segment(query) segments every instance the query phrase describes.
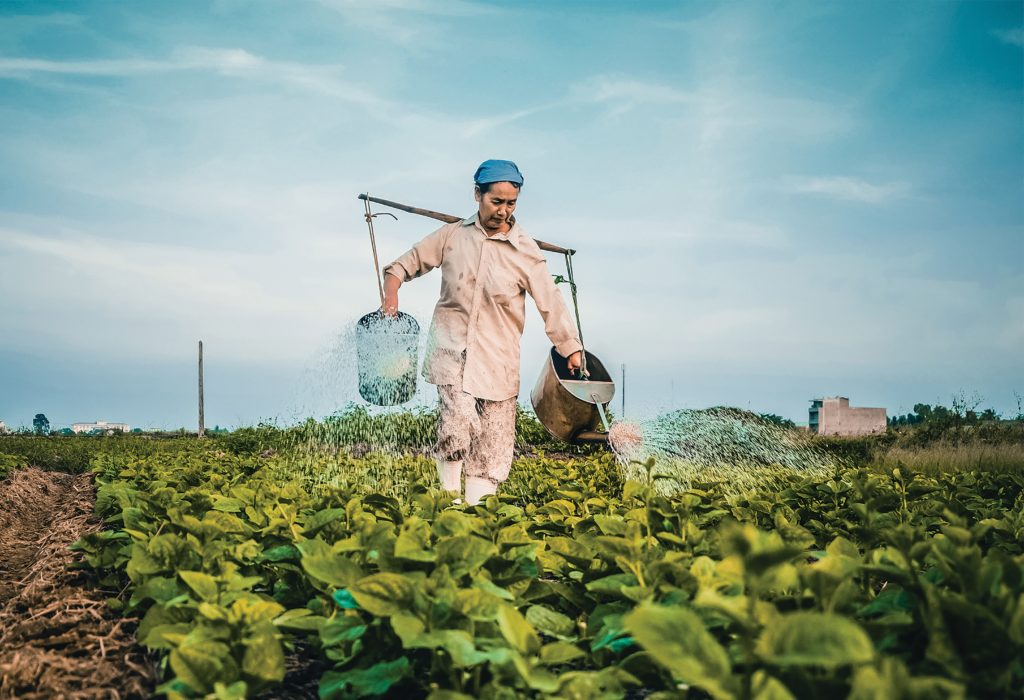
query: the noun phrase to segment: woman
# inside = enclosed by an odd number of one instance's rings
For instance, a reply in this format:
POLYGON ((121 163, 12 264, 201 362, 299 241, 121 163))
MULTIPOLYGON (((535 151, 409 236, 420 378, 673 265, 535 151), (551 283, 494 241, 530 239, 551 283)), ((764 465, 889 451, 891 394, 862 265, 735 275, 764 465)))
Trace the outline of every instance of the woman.
POLYGON ((440 266, 442 273, 441 291, 431 324, 423 370, 424 379, 438 387, 439 403, 438 446, 438 473, 444 490, 459 492, 464 471, 466 503, 474 506, 486 495, 493 494, 509 474, 514 452, 516 401, 519 393, 520 347, 525 315, 525 294, 530 293, 543 320, 548 337, 573 370, 580 368, 582 345, 563 298, 550 275, 542 252, 513 216, 524 179, 515 162, 490 159, 481 164, 474 176, 478 212, 469 218, 441 227, 385 268, 384 312, 390 316, 398 312, 398 287, 440 266))

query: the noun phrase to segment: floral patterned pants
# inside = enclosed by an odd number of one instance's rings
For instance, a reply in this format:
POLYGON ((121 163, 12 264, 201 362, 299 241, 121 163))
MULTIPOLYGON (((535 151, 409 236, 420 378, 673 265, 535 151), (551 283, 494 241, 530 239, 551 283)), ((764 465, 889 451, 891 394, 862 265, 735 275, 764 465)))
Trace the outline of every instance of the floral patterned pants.
POLYGON ((514 454, 515 433, 516 398, 494 401, 476 398, 453 385, 438 385, 439 405, 438 440, 437 452, 440 458, 447 461, 464 460, 463 472, 466 476, 485 478, 497 484, 507 480, 514 454))

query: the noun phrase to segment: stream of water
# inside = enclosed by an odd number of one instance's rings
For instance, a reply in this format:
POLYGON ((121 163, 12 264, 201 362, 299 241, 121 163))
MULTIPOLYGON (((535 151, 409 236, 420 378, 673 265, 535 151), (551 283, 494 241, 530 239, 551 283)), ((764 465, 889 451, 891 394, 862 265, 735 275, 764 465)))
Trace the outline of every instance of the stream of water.
POLYGON ((807 434, 769 422, 753 414, 737 409, 720 407, 700 410, 678 410, 636 423, 621 422, 612 427, 610 443, 627 478, 643 480, 652 459, 651 475, 656 477, 656 488, 664 494, 717 482, 728 492, 740 493, 776 485, 787 475, 794 473, 823 479, 838 467, 835 457, 814 445, 807 434))

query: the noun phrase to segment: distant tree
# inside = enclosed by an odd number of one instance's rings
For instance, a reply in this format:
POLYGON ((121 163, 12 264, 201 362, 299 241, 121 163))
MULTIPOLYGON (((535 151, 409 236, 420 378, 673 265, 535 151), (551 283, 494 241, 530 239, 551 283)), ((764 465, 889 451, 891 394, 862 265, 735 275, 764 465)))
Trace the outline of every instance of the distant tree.
POLYGON ((991 408, 986 408, 979 416, 979 420, 984 421, 996 421, 1000 420, 1001 416, 995 410, 991 408))
POLYGON ((33 430, 36 435, 45 435, 49 433, 50 429, 50 422, 44 414, 40 413, 41 414, 36 414, 33 420, 33 430))
POLYGON ((782 417, 776 414, 768 413, 763 413, 758 416, 768 422, 784 428, 795 428, 796 426, 794 421, 782 417))

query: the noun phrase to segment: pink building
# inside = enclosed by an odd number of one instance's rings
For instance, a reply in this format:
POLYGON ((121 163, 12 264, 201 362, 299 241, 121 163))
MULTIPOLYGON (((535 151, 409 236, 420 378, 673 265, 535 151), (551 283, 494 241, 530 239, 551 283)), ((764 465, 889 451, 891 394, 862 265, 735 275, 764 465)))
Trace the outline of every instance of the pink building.
POLYGON ((856 436, 884 432, 887 427, 887 416, 885 408, 872 408, 850 407, 848 398, 839 396, 820 399, 814 399, 809 410, 809 431, 824 435, 833 435, 856 436))

